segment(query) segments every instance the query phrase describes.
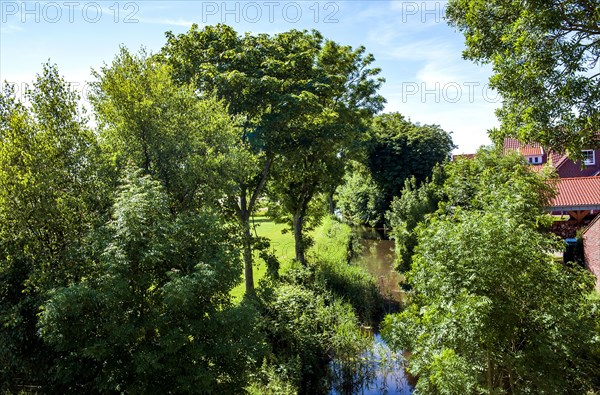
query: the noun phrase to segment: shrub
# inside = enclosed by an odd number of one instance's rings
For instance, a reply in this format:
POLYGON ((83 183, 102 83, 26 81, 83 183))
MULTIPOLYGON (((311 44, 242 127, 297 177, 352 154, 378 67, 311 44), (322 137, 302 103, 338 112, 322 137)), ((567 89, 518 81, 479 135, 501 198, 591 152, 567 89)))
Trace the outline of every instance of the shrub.
POLYGON ((332 217, 327 217, 315 233, 315 244, 309 252, 309 261, 313 264, 315 282, 321 287, 329 291, 338 298, 342 298, 352 305, 360 320, 365 323, 371 324, 376 321, 383 308, 383 300, 378 290, 375 278, 362 267, 356 266, 349 263, 350 258, 358 251, 357 240, 349 226, 338 221, 332 217))
POLYGON ((276 388, 282 385, 287 388, 290 382, 303 393, 312 393, 323 389, 326 385, 326 363, 334 356, 338 355, 347 358, 356 357, 365 350, 370 341, 361 334, 358 321, 350 305, 334 299, 329 294, 322 294, 298 284, 277 283, 271 286, 262 288, 259 294, 263 316, 263 329, 272 348, 270 367, 263 369, 262 384, 254 384, 253 388, 276 388), (277 372, 277 379, 273 382, 273 371, 277 372))

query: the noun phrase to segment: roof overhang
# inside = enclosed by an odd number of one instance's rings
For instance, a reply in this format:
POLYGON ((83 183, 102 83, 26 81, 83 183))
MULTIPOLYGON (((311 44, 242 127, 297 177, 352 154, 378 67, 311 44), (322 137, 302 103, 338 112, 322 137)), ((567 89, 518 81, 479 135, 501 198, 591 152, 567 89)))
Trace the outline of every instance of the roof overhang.
POLYGON ((549 206, 547 207, 547 211, 575 211, 596 210, 600 210, 600 204, 596 204, 598 205, 586 205, 564 206, 549 206))

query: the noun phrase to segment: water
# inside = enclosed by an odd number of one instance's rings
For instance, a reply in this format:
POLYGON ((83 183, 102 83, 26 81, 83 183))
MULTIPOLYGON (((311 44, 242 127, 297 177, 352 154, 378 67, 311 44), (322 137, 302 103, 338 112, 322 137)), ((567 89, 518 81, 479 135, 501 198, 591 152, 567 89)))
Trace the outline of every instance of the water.
POLYGON ((391 394, 400 395, 409 395, 413 393, 413 379, 405 373, 407 361, 402 353, 390 350, 379 334, 375 333, 373 337, 373 347, 363 355, 361 359, 349 367, 335 360, 330 365, 330 369, 334 378, 330 395, 346 395, 353 394, 368 395, 391 394))
POLYGON ((385 298, 398 303, 404 301, 404 294, 401 289, 399 284, 403 277, 401 274, 394 270, 394 259, 395 255, 394 248, 394 241, 386 239, 368 239, 362 238, 360 242, 362 246, 362 254, 351 263, 364 267, 376 278, 378 287, 381 293, 385 298))
MULTIPOLYGON (((390 349, 376 330, 373 334, 373 344, 370 350, 363 354, 359 360, 349 364, 334 360, 330 365, 333 378, 331 395, 359 394, 364 395, 386 394, 408 395, 413 393, 414 379, 405 372, 407 363, 405 356, 402 352, 395 352, 390 349)), ((359 228, 355 230, 358 234, 363 248, 361 254, 352 263, 366 268, 377 280, 379 289, 383 296, 391 302, 397 305, 405 299, 399 284, 404 277, 394 270, 394 243, 385 237, 384 233, 371 229, 359 228)))

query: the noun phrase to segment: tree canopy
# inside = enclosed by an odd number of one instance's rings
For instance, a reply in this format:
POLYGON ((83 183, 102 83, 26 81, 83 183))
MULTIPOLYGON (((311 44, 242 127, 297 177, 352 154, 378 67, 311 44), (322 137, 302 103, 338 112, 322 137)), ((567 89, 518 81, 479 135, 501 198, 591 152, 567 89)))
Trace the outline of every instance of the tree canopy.
POLYGON ((31 105, 26 105, 15 97, 14 91, 8 88, 0 96, 0 324, 3 329, 0 334, 0 382, 10 382, 16 379, 31 380, 44 383, 54 354, 40 341, 36 327, 38 309, 50 290, 75 282, 94 271, 96 257, 94 250, 96 225, 103 222, 110 199, 110 191, 95 135, 86 125, 86 120, 78 110, 78 95, 71 90, 54 65, 46 64, 30 90, 24 95, 31 105))
POLYGON ((374 60, 373 55, 364 55, 364 48, 353 49, 348 46, 341 46, 331 41, 326 41, 317 54, 312 71, 313 79, 323 85, 323 89, 306 91, 313 96, 311 107, 303 117, 295 120, 295 127, 286 140, 286 147, 274 168, 275 179, 272 188, 292 225, 295 237, 296 259, 304 263, 305 237, 303 227, 310 202, 319 193, 327 193, 341 183, 348 159, 366 137, 367 128, 372 116, 382 108, 384 100, 377 92, 383 80, 376 77, 380 70, 369 66, 374 60))
POLYGON ((232 240, 235 236, 218 217, 207 213, 172 214, 170 200, 161 184, 139 171, 129 171, 120 188, 111 219, 107 226, 107 243, 102 254, 98 269, 103 273, 54 292, 44 306, 40 321, 41 336, 62 355, 53 370, 57 387, 61 392, 92 391, 122 391, 138 393, 179 391, 189 393, 202 393, 205 388, 238 393, 246 382, 247 364, 260 356, 254 352, 262 348, 260 333, 252 329, 255 315, 244 311, 244 306, 230 308, 230 291, 240 279, 240 255, 232 240))
POLYGON ((509 393, 575 393, 597 390, 600 384, 591 372, 600 369, 600 358, 597 335, 600 306, 591 296, 593 283, 590 273, 577 266, 566 266, 553 260, 551 252, 561 248, 560 241, 546 231, 549 220, 543 209, 553 191, 548 179, 528 169, 522 157, 515 155, 502 156, 492 151, 480 151, 476 159, 459 161, 448 166, 448 176, 444 185, 447 200, 417 228, 417 241, 411 269, 406 278, 413 287, 411 304, 403 313, 389 316, 385 322, 385 336, 391 344, 411 352, 409 371, 419 377, 416 389, 425 393, 509 393))
POLYGON ((448 22, 464 33, 467 47, 463 54, 466 58, 479 62, 492 64, 494 72, 489 84, 502 95, 503 105, 497 112, 501 122, 501 128, 492 132, 493 139, 499 144, 504 137, 515 137, 524 142, 538 142, 556 151, 567 151, 573 155, 581 155, 580 150, 600 146, 597 133, 600 129, 600 74, 597 69, 600 53, 600 6, 597 1, 580 0, 532 1, 507 1, 451 0, 447 9, 448 22))
POLYGON ((240 140, 245 144, 257 163, 245 176, 237 179, 237 192, 229 196, 228 201, 235 212, 244 234, 244 250, 246 290, 249 295, 253 293, 252 252, 253 241, 249 229, 249 219, 266 187, 274 166, 279 166, 279 175, 283 183, 276 188, 287 210, 294 219, 298 260, 304 261, 302 227, 304 213, 310 200, 326 184, 341 178, 341 159, 351 143, 359 140, 366 119, 381 109, 385 99, 376 93, 382 82, 377 76, 379 69, 369 67, 374 57, 364 54, 364 48, 353 49, 322 38, 321 33, 293 30, 277 34, 239 35, 230 27, 224 25, 210 26, 200 29, 195 25, 185 34, 175 35, 167 32, 167 43, 159 56, 174 69, 173 78, 182 83, 194 83, 202 95, 214 93, 228 103, 229 112, 239 120, 240 140))
POLYGON ((368 164, 373 178, 382 190, 386 203, 386 211, 394 197, 399 195, 407 179, 414 177, 418 186, 429 177, 431 177, 435 164, 442 163, 450 158, 450 153, 454 147, 450 134, 446 132, 436 125, 420 125, 412 123, 399 113, 388 113, 376 117, 371 128, 371 139, 368 154, 368 164))
POLYGON ((112 62, 94 73, 97 79, 93 86, 91 99, 99 125, 102 145, 116 174, 132 164, 160 180, 172 198, 173 210, 184 211, 206 205, 215 205, 231 187, 233 175, 237 173, 239 144, 234 123, 226 113, 226 105, 210 96, 199 98, 195 91, 195 86, 190 84, 178 85, 172 79, 172 68, 141 51, 139 54, 131 54, 126 48, 121 48, 119 53, 112 62))

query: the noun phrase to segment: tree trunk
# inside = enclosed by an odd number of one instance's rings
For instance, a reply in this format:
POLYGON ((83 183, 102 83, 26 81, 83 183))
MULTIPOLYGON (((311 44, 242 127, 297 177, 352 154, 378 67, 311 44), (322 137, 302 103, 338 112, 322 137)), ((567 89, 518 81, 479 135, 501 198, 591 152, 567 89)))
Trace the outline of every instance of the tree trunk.
POLYGON ((489 350, 487 353, 487 381, 489 393, 493 393, 493 386, 494 388, 493 379, 493 366, 489 350))
POLYGON ((293 219, 293 225, 295 244, 295 250, 296 260, 302 264, 302 265, 306 265, 304 250, 303 229, 304 216, 303 209, 299 208, 294 214, 293 219))
POLYGON ((254 297, 255 293, 253 274, 253 267, 252 244, 252 237, 250 229, 249 212, 247 211, 242 213, 242 218, 240 218, 242 224, 243 232, 243 257, 244 265, 245 287, 245 294, 250 297, 254 297))
POLYGON ((240 196, 239 205, 237 209, 237 213, 238 219, 242 228, 242 236, 244 269, 245 283, 245 293, 247 297, 255 297, 255 291, 253 275, 253 245, 252 235, 250 229, 250 217, 265 186, 270 173, 270 170, 273 160, 272 158, 268 158, 265 162, 259 183, 255 186, 248 200, 248 185, 244 184, 240 184, 240 196))
POLYGON ((329 214, 334 215, 335 213, 335 206, 333 196, 334 198, 335 189, 333 189, 328 192, 328 208, 329 214))

